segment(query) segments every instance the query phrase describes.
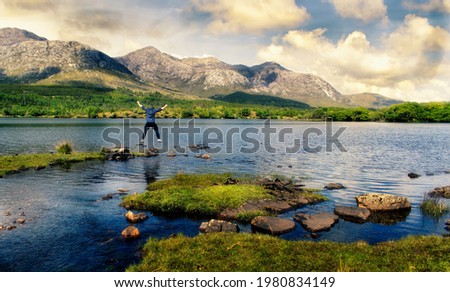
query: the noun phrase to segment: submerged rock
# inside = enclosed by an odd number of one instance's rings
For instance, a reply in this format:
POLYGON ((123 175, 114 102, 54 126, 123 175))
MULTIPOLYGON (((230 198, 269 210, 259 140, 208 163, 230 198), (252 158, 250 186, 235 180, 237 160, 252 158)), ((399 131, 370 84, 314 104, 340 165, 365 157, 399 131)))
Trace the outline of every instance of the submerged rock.
POLYGON ((196 158, 200 158, 203 159, 208 160, 212 158, 210 154, 205 153, 205 154, 195 156, 196 158))
POLYGON ((136 227, 132 226, 128 226, 127 228, 123 230, 121 234, 123 238, 128 239, 134 239, 139 237, 140 236, 140 232, 139 231, 136 227))
POLYGON ((274 235, 278 235, 287 233, 295 230, 296 226, 292 220, 275 217, 265 216, 259 216, 254 218, 251 222, 252 228, 257 231, 274 235))
POLYGON ((345 187, 340 183, 331 183, 327 184, 324 188, 330 190, 344 189, 345 187))
POLYGON ((144 152, 144 156, 147 157, 151 157, 158 156, 158 150, 153 148, 149 148, 151 149, 145 149, 144 152))
POLYGON ((337 215, 330 213, 320 212, 315 214, 311 214, 299 213, 294 216, 294 220, 298 222, 307 230, 314 233, 317 232, 330 230, 332 226, 333 226, 339 221, 339 217, 337 215))
POLYGON ((344 220, 350 221, 358 223, 363 223, 368 220, 369 217, 371 213, 368 209, 364 208, 355 207, 341 206, 336 206, 334 210, 334 213, 344 220))
POLYGON ((417 178, 419 178, 421 175, 411 172, 412 173, 408 173, 408 177, 412 179, 417 178))
POLYGON ((449 199, 450 197, 450 186, 446 186, 442 187, 438 187, 436 188, 432 191, 428 192, 428 195, 432 197, 436 197, 445 198, 449 199))
POLYGON ((201 232, 209 233, 226 232, 230 232, 235 233, 239 232, 239 226, 235 224, 227 221, 221 220, 217 220, 213 219, 208 222, 203 222, 199 228, 201 232))
POLYGON ((369 193, 367 194, 360 195, 356 197, 357 206, 361 208, 366 208, 372 211, 391 211, 406 210, 410 210, 411 206, 407 198, 399 196, 388 194, 369 193))
POLYGON ((133 212, 129 211, 125 214, 125 216, 127 221, 131 223, 139 223, 144 221, 148 219, 148 215, 144 213, 140 213, 134 214, 133 212))

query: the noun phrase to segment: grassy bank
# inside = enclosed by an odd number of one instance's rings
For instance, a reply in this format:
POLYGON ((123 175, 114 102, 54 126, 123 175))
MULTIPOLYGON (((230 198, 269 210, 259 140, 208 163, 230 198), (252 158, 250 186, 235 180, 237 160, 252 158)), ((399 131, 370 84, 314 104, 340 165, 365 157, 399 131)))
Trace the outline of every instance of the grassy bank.
MULTIPOLYGON (((147 191, 141 194, 135 194, 127 196, 123 200, 122 205, 128 209, 135 209, 148 210, 155 212, 175 214, 204 215, 212 216, 220 214, 224 210, 237 208, 246 202, 263 199, 275 199, 274 195, 269 192, 263 185, 257 183, 258 178, 249 176, 239 176, 236 184, 226 183, 232 174, 178 174, 171 178, 159 181, 149 184, 147 191)), ((300 194, 304 197, 317 201, 325 201, 326 197, 307 189, 300 194)), ((267 215, 266 213, 256 212, 253 209, 250 213, 245 211, 237 215, 237 217, 247 221, 258 215, 267 215)))
POLYGON ((435 236, 413 236, 398 241, 381 243, 376 245, 369 245, 364 242, 346 244, 326 241, 320 242, 296 241, 290 241, 266 235, 254 234, 207 234, 190 238, 182 236, 161 240, 151 239, 147 242, 144 248, 144 257, 141 263, 129 267, 127 271, 194 272, 198 271, 219 272, 244 272, 248 271, 267 272, 305 272, 368 271, 375 272, 382 271, 386 272, 401 271, 435 271, 450 272, 450 238, 435 236))
POLYGON ((80 162, 88 160, 99 159, 104 159, 104 155, 100 153, 82 153, 62 154, 56 153, 58 154, 24 154, 12 156, 0 156, 0 177, 10 174, 19 172, 30 169, 39 169, 47 167, 53 165, 63 165, 71 163, 80 162))

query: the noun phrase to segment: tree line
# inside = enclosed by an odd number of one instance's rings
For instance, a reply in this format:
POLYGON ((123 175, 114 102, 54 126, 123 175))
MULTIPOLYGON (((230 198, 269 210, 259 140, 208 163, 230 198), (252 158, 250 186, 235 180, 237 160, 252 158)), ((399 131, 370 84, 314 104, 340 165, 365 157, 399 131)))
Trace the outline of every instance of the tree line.
MULTIPOLYGON (((235 96, 209 99, 187 100, 173 97, 156 92, 147 93, 135 92, 125 88, 117 89, 78 87, 16 85, 11 84, 7 85, 0 85, 0 115, 8 117, 20 117, 91 118, 144 118, 144 113, 136 104, 137 99, 147 106, 159 107, 166 103, 170 105, 166 110, 161 113, 161 117, 170 118, 240 119, 282 119, 305 120, 322 120, 326 118, 331 118, 336 121, 375 121, 398 122, 450 122, 450 102, 435 102, 425 103, 407 102, 380 109, 327 107, 315 108, 304 106, 299 106, 291 102, 285 102, 275 98, 270 102, 262 103, 255 98, 244 97, 246 102, 239 103, 235 96)), ((266 102, 268 97, 264 97, 266 102)))

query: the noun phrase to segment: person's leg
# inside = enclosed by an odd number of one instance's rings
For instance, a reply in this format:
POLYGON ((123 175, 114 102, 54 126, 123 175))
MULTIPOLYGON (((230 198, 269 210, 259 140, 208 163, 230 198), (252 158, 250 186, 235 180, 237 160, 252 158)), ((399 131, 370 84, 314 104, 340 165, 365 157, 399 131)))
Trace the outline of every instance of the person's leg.
POLYGON ((146 122, 145 126, 144 127, 144 131, 142 136, 142 140, 144 140, 145 137, 148 130, 151 126, 150 123, 146 122))
POLYGON ((153 123, 152 126, 155 132, 156 136, 159 141, 160 137, 159 129, 156 123, 153 123))

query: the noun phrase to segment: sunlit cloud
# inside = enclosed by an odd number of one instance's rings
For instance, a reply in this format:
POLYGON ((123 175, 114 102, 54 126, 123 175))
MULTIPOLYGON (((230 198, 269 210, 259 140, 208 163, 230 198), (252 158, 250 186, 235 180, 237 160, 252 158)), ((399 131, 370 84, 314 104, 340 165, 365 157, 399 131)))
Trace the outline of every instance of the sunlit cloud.
POLYGON ((325 37, 326 29, 318 29, 311 31, 294 30, 275 40, 267 47, 260 50, 258 55, 263 60, 274 60, 296 71, 307 72, 317 74, 323 77, 339 90, 344 93, 365 92, 377 92, 389 96, 409 100, 421 100, 426 99, 449 100, 450 78, 449 64, 450 42, 450 33, 440 27, 432 26, 427 19, 413 15, 408 15, 401 26, 390 34, 383 37, 377 42, 381 44, 376 46, 371 43, 364 32, 355 31, 343 37, 336 43, 325 37), (432 96, 428 95, 433 92, 432 96))
POLYGON ((407 1, 403 1, 403 5, 408 9, 415 10, 419 10, 427 12, 437 11, 438 12, 449 13, 450 15, 450 0, 429 0, 425 2, 419 2, 412 0, 405 0, 407 1))
POLYGON ((268 30, 292 28, 297 26, 308 20, 310 16, 305 8, 297 6, 294 0, 268 0, 252 1, 230 0, 214 0, 210 1, 202 0, 192 0, 193 7, 197 12, 206 13, 211 15, 211 21, 208 26, 210 31, 216 33, 239 33, 243 32, 260 33, 268 30))
POLYGON ((352 18, 359 19, 365 22, 369 22, 374 20, 381 19, 384 21, 387 21, 387 8, 383 0, 369 0, 371 1, 363 0, 327 0, 334 5, 336 11, 341 17, 348 18, 352 18))

